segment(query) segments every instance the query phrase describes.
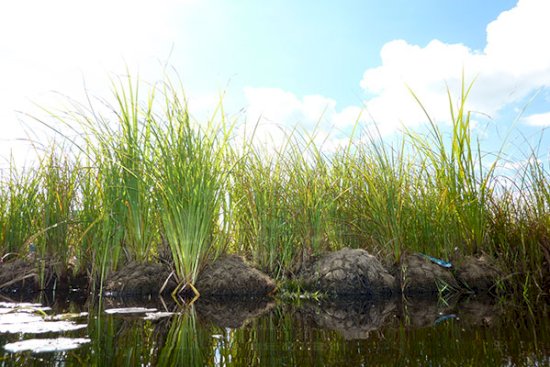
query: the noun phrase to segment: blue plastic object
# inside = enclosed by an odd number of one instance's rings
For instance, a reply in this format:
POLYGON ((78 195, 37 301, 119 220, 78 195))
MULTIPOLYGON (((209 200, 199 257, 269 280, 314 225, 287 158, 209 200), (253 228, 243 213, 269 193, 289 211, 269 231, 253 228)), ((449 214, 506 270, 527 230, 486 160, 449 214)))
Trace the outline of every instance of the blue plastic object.
POLYGON ((457 319, 459 317, 455 314, 449 314, 447 315, 443 315, 439 317, 439 318, 435 320, 434 325, 437 325, 447 320, 453 319, 457 319))
POLYGON ((428 255, 422 254, 418 254, 421 256, 442 267, 447 268, 451 268, 452 266, 452 264, 451 263, 434 257, 428 255))

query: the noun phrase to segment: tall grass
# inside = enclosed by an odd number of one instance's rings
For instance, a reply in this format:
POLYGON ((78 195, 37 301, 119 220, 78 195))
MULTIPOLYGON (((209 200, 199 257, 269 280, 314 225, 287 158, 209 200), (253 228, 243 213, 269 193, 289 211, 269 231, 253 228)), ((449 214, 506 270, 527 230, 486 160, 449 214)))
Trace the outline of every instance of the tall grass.
POLYGON ((336 156, 334 160, 335 174, 340 180, 343 190, 338 223, 344 226, 338 231, 341 237, 341 242, 347 246, 365 248, 375 253, 387 250, 398 258, 403 241, 403 214, 405 197, 408 186, 406 171, 407 162, 403 158, 402 153, 384 145, 373 136, 367 135, 361 143, 355 145, 353 150, 348 150, 342 155, 336 156))
POLYGON ((487 240, 486 235, 489 210, 488 206, 492 176, 498 160, 495 160, 487 170, 484 169, 480 146, 472 141, 472 136, 470 124, 470 112, 465 110, 466 101, 473 84, 465 87, 463 80, 461 93, 457 109, 453 105, 452 96, 448 92, 449 106, 451 115, 452 129, 450 140, 447 145, 440 130, 421 104, 420 100, 415 96, 420 105, 425 111, 431 127, 430 136, 426 138, 411 134, 413 144, 416 149, 428 162, 424 161, 425 178, 441 203, 441 207, 448 211, 446 215, 450 217, 454 232, 459 237, 453 239, 454 246, 458 246, 470 253, 475 253, 487 240))
POLYGON ((264 271, 282 278, 284 270, 292 269, 293 251, 298 248, 294 223, 296 219, 293 212, 296 208, 291 207, 292 198, 287 191, 289 177, 287 164, 284 159, 286 155, 286 144, 276 152, 271 154, 257 146, 251 146, 246 156, 237 163, 234 170, 233 183, 230 193, 234 207, 232 216, 236 222, 236 231, 235 236, 239 251, 252 254, 253 259, 264 271))
POLYGON ((239 251, 251 254, 254 261, 265 271, 279 278, 288 276, 299 271, 309 258, 329 248, 330 222, 330 212, 338 196, 333 196, 332 183, 329 174, 329 162, 314 143, 314 137, 301 134, 296 130, 289 132, 287 140, 273 151, 251 143, 245 147, 245 157, 238 159, 231 176, 233 184, 229 193, 233 204, 233 218, 236 223, 235 237, 239 251))
POLYGON ((225 185, 229 169, 224 162, 229 134, 228 130, 215 126, 211 123, 205 126, 193 126, 181 94, 171 85, 167 85, 163 92, 166 102, 163 117, 156 116, 152 131, 154 150, 149 168, 155 181, 154 192, 157 203, 157 209, 161 218, 163 235, 170 247, 176 273, 182 286, 189 287, 196 292, 193 286, 200 270, 216 246, 223 246, 224 240, 220 221, 228 218, 219 219, 225 197, 225 185))
POLYGON ((80 188, 83 196, 82 200, 81 214, 85 216, 86 232, 78 246, 88 248, 87 255, 92 261, 92 274, 98 276, 101 284, 109 272, 118 268, 121 257, 124 262, 133 261, 144 262, 152 258, 154 241, 158 239, 158 232, 155 228, 154 203, 151 193, 151 182, 147 173, 147 167, 151 154, 149 121, 151 110, 140 106, 139 95, 139 84, 128 78, 112 84, 116 106, 107 105, 111 113, 98 113, 92 104, 84 112, 61 117, 60 122, 65 125, 77 124, 83 138, 77 143, 79 148, 88 158, 89 167, 83 167, 80 188))
POLYGON ((39 203, 40 197, 40 184, 39 175, 36 169, 31 168, 23 169, 15 166, 12 159, 10 163, 9 173, 6 179, 2 184, 2 199, 4 210, 2 214, 2 233, 0 236, 2 240, 2 251, 4 256, 11 254, 22 256, 26 255, 28 250, 25 246, 30 244, 26 241, 33 235, 41 230, 40 218, 42 214, 39 203))

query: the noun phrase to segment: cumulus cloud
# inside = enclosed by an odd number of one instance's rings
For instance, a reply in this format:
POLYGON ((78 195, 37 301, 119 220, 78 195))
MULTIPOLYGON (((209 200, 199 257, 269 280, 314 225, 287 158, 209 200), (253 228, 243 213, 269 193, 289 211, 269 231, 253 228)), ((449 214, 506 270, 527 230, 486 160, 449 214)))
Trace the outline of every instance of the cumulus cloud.
POLYGON ((416 103, 412 101, 404 86, 409 86, 421 100, 436 120, 448 120, 447 86, 453 96, 459 96, 462 73, 464 71, 466 81, 476 80, 468 101, 468 109, 493 116, 510 103, 518 102, 538 89, 550 86, 550 49, 543 46, 550 31, 550 25, 545 16, 550 13, 550 2, 543 0, 520 0, 514 8, 501 14, 487 26, 487 42, 483 51, 473 50, 462 44, 447 44, 434 40, 424 47, 409 44, 401 39, 387 43, 381 51, 382 66, 364 71, 361 87, 372 97, 366 101, 366 106, 376 118, 379 124, 393 128, 403 124, 414 126, 425 120, 416 103))
MULTIPOLYGON (((466 83, 476 80, 468 98, 467 109, 478 113, 477 118, 483 119, 484 115, 495 119, 502 109, 514 103, 521 103, 527 96, 541 88, 550 87, 550 48, 544 46, 550 33, 550 22, 546 19, 550 11, 550 0, 519 0, 515 7, 502 13, 487 26, 486 47, 482 50, 474 50, 463 44, 448 44, 435 39, 424 46, 411 44, 404 40, 394 40, 385 44, 381 50, 381 65, 365 71, 359 86, 365 91, 365 100, 362 106, 348 106, 338 109, 335 101, 323 96, 307 96, 299 98, 288 92, 274 89, 249 88, 245 91, 249 106, 249 115, 292 125, 298 123, 311 122, 322 115, 325 120, 341 130, 353 125, 362 111, 360 122, 367 124, 376 123, 377 129, 384 136, 405 127, 414 128, 427 120, 425 115, 411 95, 409 88, 415 93, 435 121, 444 122, 449 120, 449 106, 447 87, 455 104, 459 101, 463 72, 466 83)), ((545 126, 547 114, 531 115, 522 121, 532 125, 545 126)))
POLYGON ((550 111, 545 113, 534 114, 524 117, 521 121, 524 123, 531 126, 540 127, 550 127, 550 111))
POLYGON ((277 88, 261 88, 245 87, 244 92, 248 107, 246 111, 246 118, 248 125, 256 124, 255 137, 258 141, 268 142, 272 145, 285 142, 288 134, 296 126, 300 127, 300 134, 307 133, 326 151, 334 151, 347 140, 341 138, 343 131, 352 127, 359 121, 366 122, 362 109, 356 106, 349 106, 339 110, 334 99, 318 95, 308 95, 300 98, 293 93, 277 88))

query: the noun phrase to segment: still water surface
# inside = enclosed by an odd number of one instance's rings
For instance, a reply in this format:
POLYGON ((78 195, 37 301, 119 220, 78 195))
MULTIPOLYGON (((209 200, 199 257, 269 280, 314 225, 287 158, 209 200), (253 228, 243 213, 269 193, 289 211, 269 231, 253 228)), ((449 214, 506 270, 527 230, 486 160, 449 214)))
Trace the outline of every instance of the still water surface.
POLYGON ((373 302, 366 300, 342 300, 338 302, 303 302, 291 305, 265 300, 236 299, 223 301, 200 299, 192 306, 179 306, 166 300, 105 300, 101 303, 86 301, 49 300, 43 297, 23 305, 3 298, 0 303, 0 366, 302 366, 550 366, 550 332, 549 307, 545 305, 534 307, 530 311, 484 299, 472 298, 465 300, 390 300, 373 302))

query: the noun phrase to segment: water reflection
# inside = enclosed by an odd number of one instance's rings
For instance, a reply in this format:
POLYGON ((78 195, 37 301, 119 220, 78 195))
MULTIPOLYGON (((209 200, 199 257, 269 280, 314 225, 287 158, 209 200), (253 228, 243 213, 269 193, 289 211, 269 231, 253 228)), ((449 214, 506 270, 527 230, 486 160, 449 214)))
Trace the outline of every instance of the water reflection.
POLYGON ((275 306, 275 302, 269 298, 205 298, 199 300, 195 305, 199 318, 206 323, 210 323, 220 328, 227 328, 236 329, 244 326, 254 319, 270 311, 275 306))
POLYGON ((318 327, 324 329, 333 330, 337 332, 347 340, 360 339, 364 339, 368 338, 371 331, 377 330, 386 324, 391 324, 398 313, 398 303, 397 299, 383 299, 376 302, 365 299, 347 299, 349 300, 327 301, 317 304, 307 304, 300 308, 299 312, 304 315, 318 327))
POLYGON ((373 365, 548 365, 550 361, 549 311, 547 305, 542 305, 531 315, 523 311, 499 304, 490 298, 478 298, 446 300, 408 299, 397 298, 384 300, 352 299, 296 304, 277 304, 271 299, 201 299, 194 305, 182 306, 163 299, 137 300, 106 299, 101 305, 96 302, 68 305, 57 301, 41 305, 52 307, 51 314, 90 312, 78 323, 87 323, 87 328, 36 335, 32 333, 0 334, 1 365, 10 366, 41 364, 49 365, 134 366, 140 365, 159 366, 269 366, 294 365, 307 366, 330 365, 338 366, 373 365), (32 350, 13 352, 12 345, 33 343, 40 337, 55 350, 57 339, 84 342, 71 346, 77 349, 38 354, 32 350))
POLYGON ((158 366, 197 366, 204 365, 204 361, 211 359, 206 357, 209 352, 210 336, 207 331, 202 328, 197 328, 196 319, 196 315, 193 305, 184 313, 178 315, 171 320, 171 325, 168 332, 166 340, 159 353, 158 366))

